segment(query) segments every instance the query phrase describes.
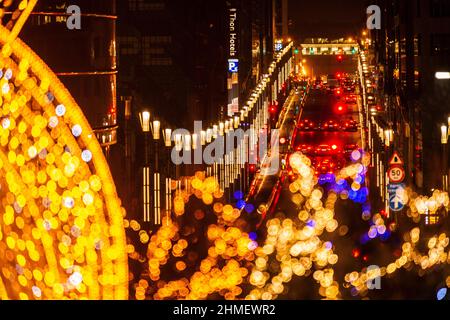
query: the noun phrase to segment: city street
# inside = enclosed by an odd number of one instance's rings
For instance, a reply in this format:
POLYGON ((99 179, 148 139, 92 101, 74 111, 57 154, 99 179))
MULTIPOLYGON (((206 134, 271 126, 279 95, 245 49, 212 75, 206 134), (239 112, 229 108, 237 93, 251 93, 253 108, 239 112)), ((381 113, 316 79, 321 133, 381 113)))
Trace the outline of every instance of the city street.
POLYGON ((450 0, 375 0, 369 5, 367 1, 213 0, 178 1, 174 0, 0 0, 0 300, 139 300, 144 307, 149 301, 174 300, 160 319, 250 316, 276 315, 273 319, 290 317, 273 300, 450 300, 450 147, 450 0), (203 305, 189 305, 191 300, 209 300, 203 305))

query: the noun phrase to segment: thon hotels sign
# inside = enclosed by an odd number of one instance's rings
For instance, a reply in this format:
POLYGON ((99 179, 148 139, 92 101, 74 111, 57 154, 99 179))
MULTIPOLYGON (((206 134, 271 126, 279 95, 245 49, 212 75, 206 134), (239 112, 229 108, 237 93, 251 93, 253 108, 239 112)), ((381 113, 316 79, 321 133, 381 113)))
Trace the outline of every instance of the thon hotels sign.
POLYGON ((237 57, 238 42, 237 21, 237 9, 235 8, 229 8, 229 15, 228 13, 229 21, 229 58, 232 59, 236 59, 237 57))
POLYGON ((238 10, 232 0, 231 3, 227 10, 228 32, 228 58, 227 69, 228 75, 227 88, 228 94, 227 115, 232 116, 239 111, 239 80, 238 76, 239 66, 238 50, 239 40, 238 15, 238 10))

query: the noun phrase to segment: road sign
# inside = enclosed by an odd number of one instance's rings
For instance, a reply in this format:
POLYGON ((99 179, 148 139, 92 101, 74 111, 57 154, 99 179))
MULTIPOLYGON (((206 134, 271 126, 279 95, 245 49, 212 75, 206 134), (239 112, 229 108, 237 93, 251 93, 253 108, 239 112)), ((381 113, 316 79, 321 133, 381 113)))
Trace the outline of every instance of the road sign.
POLYGON ((398 193, 398 189, 405 189, 405 184, 401 183, 397 184, 389 184, 388 186, 389 200, 389 206, 392 211, 401 211, 404 207, 405 203, 403 203, 403 199, 402 198, 398 193))
POLYGON ((389 163, 389 164, 393 166, 394 165, 402 165, 404 164, 403 160, 402 160, 397 152, 394 152, 394 153, 389 163))
POLYGON ((400 165, 394 165, 389 168, 388 173, 389 181, 392 183, 398 183, 402 182, 405 178, 405 172, 404 168, 400 165))
POLYGON ((398 195, 396 194, 391 194, 389 198, 389 206, 392 211, 401 211, 404 207, 404 205, 402 201, 398 195))

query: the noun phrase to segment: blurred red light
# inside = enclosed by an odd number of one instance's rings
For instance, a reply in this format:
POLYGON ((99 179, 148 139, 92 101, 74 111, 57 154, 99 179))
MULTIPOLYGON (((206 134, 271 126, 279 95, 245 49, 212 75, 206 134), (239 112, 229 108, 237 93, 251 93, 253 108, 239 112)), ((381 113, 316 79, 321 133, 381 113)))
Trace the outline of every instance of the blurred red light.
POLYGON ((354 258, 358 258, 360 255, 360 250, 355 248, 354 250, 353 248, 352 254, 354 258))

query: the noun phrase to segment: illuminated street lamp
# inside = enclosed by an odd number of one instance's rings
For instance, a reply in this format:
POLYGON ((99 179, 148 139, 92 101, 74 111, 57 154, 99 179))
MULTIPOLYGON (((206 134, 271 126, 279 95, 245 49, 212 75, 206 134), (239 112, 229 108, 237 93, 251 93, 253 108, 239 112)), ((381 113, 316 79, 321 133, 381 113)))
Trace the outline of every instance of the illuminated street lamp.
POLYGON ((165 205, 166 219, 166 223, 168 223, 172 208, 172 194, 171 185, 172 181, 171 176, 171 161, 172 133, 172 129, 167 128, 163 130, 163 138, 164 144, 166 148, 167 154, 167 164, 165 182, 165 205))
POLYGON ((213 130, 210 128, 208 128, 206 132, 206 141, 207 143, 211 143, 213 135, 213 130))
POLYGON ((384 129, 385 144, 388 148, 390 146, 393 141, 393 130, 391 129, 386 129, 385 131, 384 129))
POLYGON ((444 191, 448 191, 449 189, 449 179, 448 158, 448 145, 449 127, 446 125, 442 125, 441 128, 441 135, 442 157, 442 186, 444 191))
POLYGON ((145 111, 139 113, 140 121, 142 129, 142 130, 144 133, 148 133, 150 130, 150 112, 146 111, 145 111))
POLYGON ((150 133, 150 112, 144 111, 139 113, 140 122, 142 130, 144 134, 144 152, 145 162, 143 166, 142 175, 142 184, 143 218, 144 222, 151 222, 151 178, 149 158, 148 141, 148 137, 150 133))
POLYGON ((436 72, 435 75, 436 79, 441 80, 446 80, 450 79, 450 72, 436 72))
POLYGON ((446 125, 442 125, 441 128, 441 143, 443 144, 447 144, 448 142, 448 127, 446 125))

